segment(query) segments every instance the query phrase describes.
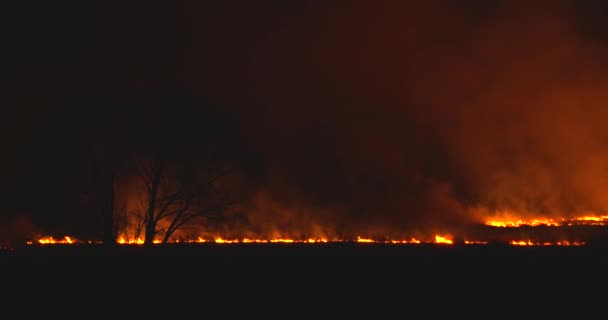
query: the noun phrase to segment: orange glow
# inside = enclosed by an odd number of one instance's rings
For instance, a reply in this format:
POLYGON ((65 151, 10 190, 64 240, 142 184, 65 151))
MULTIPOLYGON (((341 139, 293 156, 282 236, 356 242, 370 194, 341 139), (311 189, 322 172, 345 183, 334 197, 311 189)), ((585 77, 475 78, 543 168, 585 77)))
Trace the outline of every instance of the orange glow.
POLYGON ((308 239, 308 242, 311 243, 315 243, 319 242, 323 243, 327 243, 329 241, 326 239, 308 239))
POLYGON ((486 241, 475 241, 465 240, 464 243, 470 245, 484 245, 489 243, 486 241))
POLYGON ((575 218, 576 220, 581 221, 590 221, 601 222, 605 220, 608 220, 608 215, 603 215, 605 216, 586 216, 575 218))
POLYGON ((435 238, 435 243, 446 244, 453 244, 453 241, 445 237, 438 235, 436 235, 435 238))
POLYGON ((271 242, 275 243, 279 242, 284 243, 292 243, 295 241, 291 239, 272 239, 271 242))
POLYGON ((549 246, 554 245, 553 243, 549 242, 532 242, 529 240, 527 241, 511 241, 510 243, 511 245, 522 246, 549 246))
POLYGON ((420 244, 421 242, 421 241, 414 238, 410 239, 412 240, 391 240, 390 243, 393 244, 420 244))
MULTIPOLYGON (((321 238, 312 238, 300 240, 285 238, 259 239, 246 238, 238 239, 226 239, 221 237, 217 237, 213 239, 207 239, 200 236, 195 239, 181 240, 171 240, 167 243, 175 244, 180 243, 214 243, 218 244, 259 243, 282 243, 286 244, 299 243, 309 244, 330 243, 351 242, 362 243, 403 245, 408 244, 455 244, 450 235, 435 235, 434 240, 430 241, 419 240, 415 238, 411 238, 408 240, 377 240, 359 236, 354 240, 341 240, 321 238)), ((514 246, 584 246, 586 243, 582 241, 572 241, 536 242, 529 240, 512 240, 507 243, 514 246)), ((30 245, 37 244, 45 245, 60 244, 74 244, 78 243, 99 244, 103 242, 95 241, 89 241, 85 242, 73 239, 73 237, 65 236, 64 238, 56 239, 52 237, 44 237, 34 241, 29 241, 26 243, 30 245)), ((117 241, 118 244, 127 245, 140 245, 144 244, 144 238, 135 238, 127 239, 120 237, 117 241)), ((464 245, 487 245, 488 241, 472 240, 464 240, 464 245)), ((153 244, 159 244, 161 240, 154 240, 153 244)))
POLYGON ((265 240, 257 239, 252 239, 244 238, 243 241, 243 243, 266 243, 269 241, 265 240))
MULTIPOLYGON (((608 226, 608 215, 587 213, 576 216, 560 217, 537 216, 532 219, 522 218, 531 214, 527 212, 521 213, 507 211, 490 213, 486 211, 481 211, 477 215, 485 225, 493 228, 482 228, 464 229, 458 232, 464 232, 459 240, 449 230, 445 233, 420 235, 415 238, 410 235, 397 236, 362 234, 347 238, 329 237, 320 232, 316 235, 312 234, 297 239, 285 234, 276 233, 272 236, 233 237, 222 234, 201 233, 183 238, 174 237, 169 239, 167 243, 176 244, 180 243, 253 244, 263 243, 284 244, 300 243, 313 244, 352 242, 364 244, 387 244, 396 245, 419 244, 443 244, 486 245, 490 243, 496 243, 509 244, 515 246, 581 246, 587 244, 585 239, 602 238, 594 234, 605 228, 590 228, 581 233, 577 230, 575 236, 556 227, 581 226, 608 226), (539 231, 522 228, 522 233, 517 230, 498 230, 502 228, 537 227, 539 231)), ((101 241, 81 241, 69 236, 61 238, 54 238, 49 235, 38 239, 33 239, 26 243, 31 245, 40 244, 44 245, 53 244, 101 244, 101 241)), ((125 234, 117 239, 117 243, 127 245, 142 245, 146 241, 141 237, 130 237, 125 234)), ((153 243, 160 244, 161 240, 155 239, 153 243)))
POLYGON ((357 242, 362 243, 373 243, 374 241, 374 240, 366 238, 357 237, 357 242))
POLYGON ((522 246, 533 245, 533 243, 529 241, 511 241, 510 244, 513 245, 522 246))
POLYGON ((529 240, 525 241, 519 240, 521 241, 511 241, 510 243, 511 245, 520 246, 554 246, 552 245, 559 246, 582 246, 586 244, 584 242, 580 242, 560 241, 554 243, 550 242, 533 242, 529 240))
POLYGON ((120 238, 116 241, 120 244, 143 244, 144 242, 145 241, 141 238, 133 239, 128 239, 128 240, 123 237, 118 237, 120 238))
POLYGON ((228 243, 238 243, 238 241, 236 240, 229 240, 223 239, 220 237, 219 237, 215 239, 215 243, 221 244, 228 243))
POLYGON ((486 225, 497 227, 508 227, 531 226, 539 226, 543 225, 550 226, 561 226, 584 225, 608 225, 608 215, 602 215, 600 216, 584 216, 569 218, 550 218, 524 219, 515 219, 511 218, 499 219, 492 219, 485 222, 486 225))
POLYGON ((559 226, 560 223, 552 219, 533 219, 531 220, 517 220, 513 221, 507 220, 490 220, 485 223, 488 225, 498 227, 517 227, 526 225, 527 226, 538 226, 542 225, 553 226, 559 226))
POLYGON ((210 241, 202 238, 203 237, 198 237, 197 239, 189 240, 188 240, 184 242, 191 243, 205 243, 210 241))
POLYGON ((581 242, 573 241, 575 242, 565 241, 559 241, 555 243, 555 245, 562 246, 581 246, 585 245, 585 242, 581 242))
POLYGON ((55 239, 52 237, 44 237, 37 240, 37 243, 42 244, 72 244, 76 243, 73 239, 72 237, 66 236, 62 239, 55 239))
MULTIPOLYGON (((120 238, 116 241, 120 244, 144 244, 144 240, 143 238, 139 238, 133 239, 134 238, 126 239, 123 237, 118 237, 120 238)), ((159 240, 153 240, 153 243, 158 244, 162 242, 159 240)), ((174 242, 178 242, 180 241, 176 241, 174 242)))

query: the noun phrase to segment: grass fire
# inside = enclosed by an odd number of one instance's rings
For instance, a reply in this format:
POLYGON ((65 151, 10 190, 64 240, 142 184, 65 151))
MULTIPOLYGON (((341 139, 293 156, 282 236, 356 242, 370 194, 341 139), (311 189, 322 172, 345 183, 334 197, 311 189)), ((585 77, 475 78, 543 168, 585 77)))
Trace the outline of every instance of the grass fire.
MULTIPOLYGON (((153 244, 232 244, 307 244, 346 243, 408 245, 441 244, 451 245, 455 244, 474 245, 485 245, 496 243, 497 239, 501 238, 500 243, 516 246, 584 246, 591 240, 606 236, 606 228, 608 224, 608 216, 591 216, 586 216, 556 219, 552 218, 540 218, 527 220, 517 219, 494 219, 488 220, 481 226, 472 226, 471 230, 481 227, 485 228, 484 234, 472 232, 468 235, 461 232, 457 237, 453 234, 437 234, 433 236, 419 239, 415 237, 372 237, 358 236, 350 238, 336 238, 318 237, 296 238, 285 237, 271 238, 267 237, 249 238, 234 238, 217 235, 212 237, 204 236, 185 238, 153 239, 153 244), (543 238, 543 234, 548 234, 548 229, 553 236, 543 238), (498 235, 506 232, 512 237, 498 235)), ((27 245, 52 245, 103 244, 101 240, 80 240, 70 236, 58 237, 47 236, 27 241, 27 245)), ((122 245, 142 245, 146 243, 142 237, 132 238, 119 236, 115 243, 122 245)))
POLYGON ((516 247, 575 247, 608 242, 608 127, 606 54, 608 33, 603 26, 604 5, 561 1, 549 5, 470 1, 404 2, 328 4, 321 2, 302 7, 268 2, 271 10, 258 3, 237 11, 230 5, 189 4, 141 11, 136 5, 114 13, 91 9, 108 15, 75 20, 62 9, 56 12, 61 25, 29 29, 25 42, 16 34, 6 48, 28 47, 27 54, 13 54, 15 78, 3 99, 10 110, 2 130, 4 179, 1 188, 0 247, 114 246, 247 245, 319 246, 345 243, 411 247, 434 246, 444 248, 505 245, 516 247), (149 13, 166 18, 133 20, 127 17, 149 13), (153 21, 168 22, 166 29, 153 21))
POLYGON ((564 307, 573 306, 576 318, 586 319, 582 312, 601 313, 602 285, 608 266, 608 0, 485 0, 317 1, 235 0, 231 1, 51 1, 7 1, 2 8, 2 82, 0 130, 0 264, 6 320, 13 314, 27 318, 31 311, 44 311, 46 317, 130 317, 187 317, 217 314, 223 317, 305 317, 344 318, 369 312, 373 318, 461 317, 504 315, 534 318, 531 308, 538 307, 540 318, 564 317, 564 307))

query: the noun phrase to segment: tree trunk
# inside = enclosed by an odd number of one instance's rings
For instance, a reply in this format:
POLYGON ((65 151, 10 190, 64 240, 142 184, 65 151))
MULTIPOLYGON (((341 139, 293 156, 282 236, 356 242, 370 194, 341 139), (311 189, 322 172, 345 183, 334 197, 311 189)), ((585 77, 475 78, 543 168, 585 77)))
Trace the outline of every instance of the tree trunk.
POLYGON ((144 242, 144 246, 148 247, 153 245, 154 238, 156 234, 156 223, 152 222, 146 224, 145 235, 144 242))
POLYGON ((163 161, 158 161, 152 177, 152 180, 148 196, 148 207, 146 215, 146 226, 144 242, 144 246, 149 246, 153 245, 154 238, 156 234, 157 217, 155 213, 156 211, 156 204, 163 172, 163 161))
POLYGON ((109 247, 114 246, 116 243, 115 227, 114 216, 114 178, 112 174, 108 174, 107 176, 102 177, 101 188, 99 192, 99 195, 101 199, 100 208, 102 216, 103 222, 103 244, 109 247))

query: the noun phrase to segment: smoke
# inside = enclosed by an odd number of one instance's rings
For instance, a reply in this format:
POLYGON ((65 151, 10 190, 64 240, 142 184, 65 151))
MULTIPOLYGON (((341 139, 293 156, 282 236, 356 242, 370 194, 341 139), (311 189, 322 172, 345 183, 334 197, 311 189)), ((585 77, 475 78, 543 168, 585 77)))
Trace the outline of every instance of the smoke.
POLYGON ((32 221, 24 214, 18 214, 12 217, 3 218, 0 224, 0 233, 2 236, 0 239, 0 247, 5 246, 10 247, 15 244, 24 243, 32 239, 37 236, 41 236, 41 230, 33 225, 32 221))
MULTIPOLYGON (((565 216, 592 213, 605 214, 608 208, 608 130, 603 121, 608 117, 606 86, 606 49, 608 30, 601 21, 608 7, 599 1, 454 1, 309 1, 298 4, 276 1, 234 4, 228 2, 180 4, 171 10, 159 7, 148 12, 164 19, 136 19, 127 14, 115 20, 113 28, 92 48, 90 57, 71 66, 82 78, 58 73, 53 87, 37 85, 41 100, 49 99, 47 105, 62 105, 64 96, 83 91, 82 95, 148 95, 150 102, 134 109, 132 101, 103 101, 97 110, 107 118, 98 130, 84 130, 83 114, 68 122, 75 127, 72 141, 85 141, 79 133, 107 129, 113 145, 176 143, 175 151, 188 144, 204 144, 221 135, 247 140, 237 145, 223 140, 218 144, 240 152, 239 191, 250 195, 239 210, 246 218, 216 226, 220 232, 247 230, 247 236, 314 236, 331 238, 363 233, 386 234, 422 230, 440 231, 451 226, 481 222, 497 214, 524 218, 565 216), (173 99, 173 89, 196 97, 236 118, 237 125, 228 127, 223 120, 188 112, 200 103, 173 99), (76 78, 84 90, 72 90, 76 78), (172 91, 168 98, 157 93, 164 90, 172 91), (89 70, 107 69, 98 76, 89 70)), ((44 149, 71 150, 70 142, 59 134, 55 140, 28 128, 38 123, 23 127, 65 147, 44 149)), ((118 210, 129 211, 140 201, 129 193, 118 210)), ((21 182, 24 186, 39 185, 35 177, 21 182)), ((15 158, 6 167, 25 161, 15 158)), ((57 132, 65 132, 63 125, 57 124, 57 132)), ((128 10, 143 14, 138 6, 128 10)))
MULTIPOLYGON (((227 56, 225 69, 226 91, 239 115, 251 144, 263 158, 256 174, 260 197, 281 205, 295 219, 307 217, 316 210, 354 227, 397 229, 432 227, 482 221, 492 215, 509 212, 524 216, 558 216, 607 211, 608 134, 604 121, 607 115, 604 49, 600 40, 591 33, 574 2, 557 1, 528 3, 467 1, 461 2, 430 2, 337 3, 315 6, 303 11, 249 12, 248 27, 230 37, 242 60, 227 56), (331 213, 323 208, 342 208, 331 213)), ((258 202, 258 212, 274 212, 258 202)))

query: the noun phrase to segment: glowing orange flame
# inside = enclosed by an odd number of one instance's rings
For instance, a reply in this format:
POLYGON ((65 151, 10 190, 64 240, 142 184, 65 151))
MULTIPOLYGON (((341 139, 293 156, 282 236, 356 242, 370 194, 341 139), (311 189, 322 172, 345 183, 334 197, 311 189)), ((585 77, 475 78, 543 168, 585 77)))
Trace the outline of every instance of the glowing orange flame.
POLYGON ((529 245, 533 245, 533 243, 529 241, 511 241, 510 244, 513 245, 524 246, 529 245))
POLYGON ((362 238, 358 236, 357 238, 357 242, 362 243, 373 243, 374 241, 374 240, 366 238, 362 238))
MULTIPOLYGON (((142 238, 134 238, 126 239, 123 237, 119 237, 117 241, 120 244, 144 244, 144 239, 142 238)), ((153 243, 158 244, 162 243, 161 242, 160 240, 153 240, 153 243)))
POLYGON ((141 238, 133 239, 128 239, 128 240, 123 237, 118 237, 120 238, 116 241, 120 244, 143 244, 144 242, 145 241, 141 238))
POLYGON ((576 241, 572 242, 568 241, 559 241, 555 243, 555 245, 562 246, 581 246, 585 245, 585 242, 580 242, 576 241))
POLYGON ((511 245, 522 246, 549 246, 554 245, 553 243, 549 242, 533 242, 529 240, 527 241, 511 241, 510 243, 511 245))
MULTIPOLYGON (((287 244, 296 243, 304 243, 308 244, 323 243, 331 243, 348 242, 348 240, 330 240, 323 238, 311 238, 303 240, 298 240, 286 238, 260 239, 242 238, 244 239, 225 239, 221 237, 217 237, 211 240, 200 237, 195 239, 183 240, 172 240, 168 243, 209 243, 226 244, 249 243, 283 243, 287 244)), ((354 241, 358 243, 389 244, 420 244, 424 243, 447 244, 453 244, 454 242, 450 236, 435 235, 433 241, 422 241, 415 238, 408 240, 376 240, 359 236, 354 241)), ((534 242, 530 240, 514 240, 507 243, 516 246, 581 246, 587 243, 580 241, 534 242)), ((29 241, 26 243, 31 245, 35 243, 46 245, 55 244, 67 244, 84 243, 81 241, 77 241, 72 237, 66 236, 61 239, 55 239, 51 237, 45 237, 41 238, 36 241, 29 241)), ((125 239, 124 237, 120 237, 116 242, 124 245, 140 245, 144 244, 144 239, 138 238, 125 239)), ((479 245, 488 244, 488 241, 468 240, 464 240, 464 244, 469 245, 479 245)), ((103 242, 98 242, 88 241, 89 244, 100 244, 103 242)), ((162 243, 158 240, 152 242, 156 244, 162 243)))
POLYGON ((465 240, 464 243, 470 245, 485 245, 489 243, 486 241, 477 241, 465 240))
POLYGON ((602 215, 600 216, 584 216, 569 218, 542 218, 523 220, 525 219, 492 219, 485 222, 486 225, 497 227, 508 227, 531 226, 539 226, 543 225, 550 226, 561 226, 584 225, 608 225, 608 215, 602 215))
POLYGON ((244 238, 243 241, 243 243, 265 243, 269 242, 267 240, 255 239, 244 238))
POLYGON ((412 240, 391 240, 390 243, 393 244, 420 244, 421 242, 421 241, 414 238, 410 239, 412 240))
POLYGON ((572 242, 568 241, 548 242, 533 242, 529 240, 525 241, 521 240, 517 241, 511 241, 510 244, 516 246, 554 246, 552 245, 559 246, 581 246, 586 244, 583 242, 578 242, 576 241, 572 242))
POLYGON ((274 243, 280 242, 283 243, 292 243, 295 241, 291 239, 272 239, 271 242, 274 243))
POLYGON ((453 244, 453 241, 445 237, 438 235, 436 235, 435 238, 435 243, 444 244, 453 244))
POLYGON ((75 242, 72 237, 66 236, 62 239, 53 239, 55 238, 48 236, 50 237, 44 237, 37 240, 37 243, 42 244, 74 244, 75 242))

